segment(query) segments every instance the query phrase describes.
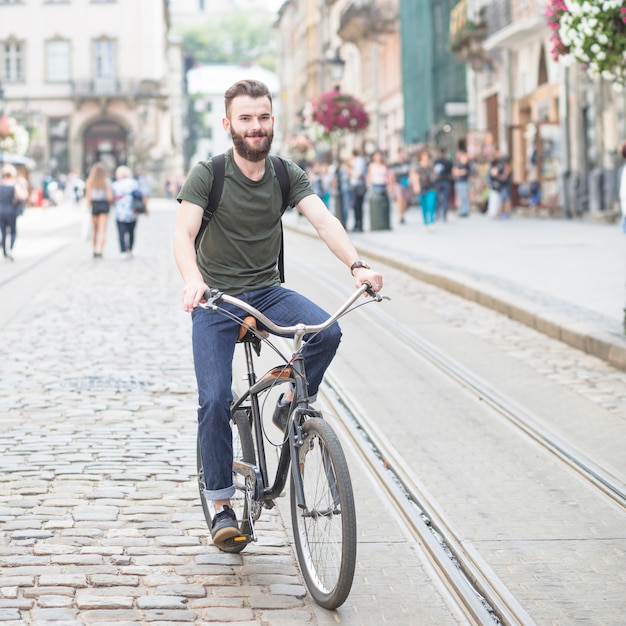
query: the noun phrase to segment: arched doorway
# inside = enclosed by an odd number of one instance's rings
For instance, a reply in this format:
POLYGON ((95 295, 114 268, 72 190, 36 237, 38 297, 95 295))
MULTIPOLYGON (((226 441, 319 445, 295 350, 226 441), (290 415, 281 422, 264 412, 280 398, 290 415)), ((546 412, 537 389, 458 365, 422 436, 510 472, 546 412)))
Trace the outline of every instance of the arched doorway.
POLYGON ((126 164, 128 151, 128 133, 121 125, 113 121, 99 121, 90 125, 85 131, 83 138, 84 172, 86 176, 94 162, 99 161, 103 162, 112 175, 118 165, 126 164))

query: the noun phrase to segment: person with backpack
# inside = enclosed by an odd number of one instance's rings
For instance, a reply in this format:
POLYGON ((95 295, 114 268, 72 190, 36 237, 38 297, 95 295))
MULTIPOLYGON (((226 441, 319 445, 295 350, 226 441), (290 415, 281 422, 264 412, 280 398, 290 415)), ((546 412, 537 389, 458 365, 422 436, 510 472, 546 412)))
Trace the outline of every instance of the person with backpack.
POLYGON ((26 187, 18 182, 18 176, 16 168, 11 164, 5 164, 2 168, 1 172, 0 187, 0 233, 3 255, 6 260, 13 261, 12 251, 16 241, 17 233, 16 227, 21 205, 26 202, 28 195, 26 187), (10 236, 7 234, 10 230, 10 236))
MULTIPOLYGON (((216 312, 197 307, 209 287, 243 298, 279 325, 291 325, 304 321, 314 324, 324 322, 330 316, 301 294, 281 286, 278 258, 281 247, 281 217, 287 206, 294 206, 311 223, 327 246, 349 269, 357 286, 368 281, 376 292, 382 288, 382 276, 362 261, 340 222, 314 192, 305 172, 292 161, 269 156, 274 130, 271 94, 265 84, 254 80, 241 80, 226 90, 223 127, 232 137, 233 147, 222 156, 224 169, 215 175, 215 157, 195 164, 178 195, 179 208, 174 233, 174 256, 184 283, 182 297, 184 310, 192 314, 192 343, 199 398, 198 433, 206 484, 206 498, 214 502, 216 512, 211 530, 213 543, 221 548, 228 539, 239 534, 234 512, 230 507, 230 499, 235 491, 232 479, 232 453, 229 411, 231 396, 232 359, 239 325, 216 312), (221 187, 218 199, 212 189, 216 184, 221 187)), ((335 355, 342 334, 337 323, 308 341, 303 351, 309 382, 309 391, 313 400, 325 371, 335 355)), ((288 418, 291 394, 288 390, 279 400, 274 412, 273 422, 283 430, 288 418)))

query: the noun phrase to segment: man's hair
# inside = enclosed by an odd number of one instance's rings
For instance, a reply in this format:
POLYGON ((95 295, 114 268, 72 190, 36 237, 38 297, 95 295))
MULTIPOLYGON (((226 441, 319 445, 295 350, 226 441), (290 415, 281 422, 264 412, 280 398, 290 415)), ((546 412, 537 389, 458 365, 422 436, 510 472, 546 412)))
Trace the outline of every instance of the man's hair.
POLYGON ((226 118, 229 116, 232 102, 236 97, 243 96, 248 96, 252 98, 258 98, 267 97, 272 105, 272 96, 267 86, 260 81, 250 79, 246 79, 237 82, 228 89, 224 94, 226 118))
POLYGON ((622 145, 621 149, 621 153, 624 159, 626 159, 626 143, 625 141, 622 145))

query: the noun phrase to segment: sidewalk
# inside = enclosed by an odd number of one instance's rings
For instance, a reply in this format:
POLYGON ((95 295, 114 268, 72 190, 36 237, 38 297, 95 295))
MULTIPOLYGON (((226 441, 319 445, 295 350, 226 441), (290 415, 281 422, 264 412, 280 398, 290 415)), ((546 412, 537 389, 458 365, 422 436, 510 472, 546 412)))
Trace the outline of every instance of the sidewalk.
MULTIPOLYGON (((420 279, 502 312, 514 319, 608 362, 626 371, 626 337, 623 333, 623 311, 626 301, 626 236, 618 225, 554 219, 515 217, 508 220, 492 220, 484 215, 474 213, 467 220, 451 215, 446 223, 438 223, 433 233, 425 230, 418 210, 414 207, 408 211, 405 224, 401 225, 394 219, 392 230, 350 234, 362 257, 370 261, 390 264, 420 279)), ((67 238, 60 235, 63 230, 74 224, 73 238, 83 231, 86 215, 84 207, 63 205, 46 209, 28 209, 19 221, 16 253, 23 259, 40 256, 46 249, 61 245, 67 238)), ((285 227, 314 235, 311 225, 294 210, 284 216, 285 227)), ((0 269, 0 279, 18 268, 6 263, 0 269)), ((172 201, 153 199, 155 208, 169 208, 172 201)), ((369 221, 367 213, 364 222, 367 228, 369 221)))
MULTIPOLYGON (((619 226, 578 221, 517 217, 506 220, 493 220, 484 215, 474 213, 466 220, 451 214, 446 223, 437 223, 434 231, 429 232, 424 228, 418 208, 410 208, 404 224, 393 223, 392 230, 350 234, 362 257, 372 262, 385 262, 428 282, 502 312, 512 318, 606 361, 619 368, 626 369, 626 338, 623 333, 623 311, 626 300, 626 266, 625 262, 626 237, 619 226)), ((305 219, 292 210, 284 219, 286 227, 314 234, 313 230, 305 219)))

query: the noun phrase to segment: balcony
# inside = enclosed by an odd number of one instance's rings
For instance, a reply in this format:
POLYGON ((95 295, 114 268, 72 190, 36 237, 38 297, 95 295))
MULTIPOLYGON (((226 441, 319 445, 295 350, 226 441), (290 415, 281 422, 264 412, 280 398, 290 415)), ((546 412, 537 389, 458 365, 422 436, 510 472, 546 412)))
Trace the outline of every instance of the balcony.
POLYGON ((96 78, 72 81, 72 97, 79 101, 99 99, 127 99, 131 100, 162 99, 167 98, 166 90, 160 82, 155 80, 141 80, 109 78, 96 78))
POLYGON ((546 0, 494 0, 486 6, 486 14, 487 36, 485 43, 485 49, 490 50, 497 48, 514 48, 524 44, 531 35, 544 31, 546 27, 546 0))
POLYGON ((475 70, 481 70, 488 62, 487 56, 483 47, 483 43, 487 35, 487 25, 484 12, 480 12, 476 22, 467 18, 466 0, 461 0, 452 11, 450 25, 450 49, 460 60, 467 63, 475 70))
POLYGON ((386 34, 395 32, 399 28, 398 2, 391 0, 355 0, 349 4, 345 11, 341 14, 338 31, 339 36, 346 42, 356 43, 364 39, 374 39, 386 34))

